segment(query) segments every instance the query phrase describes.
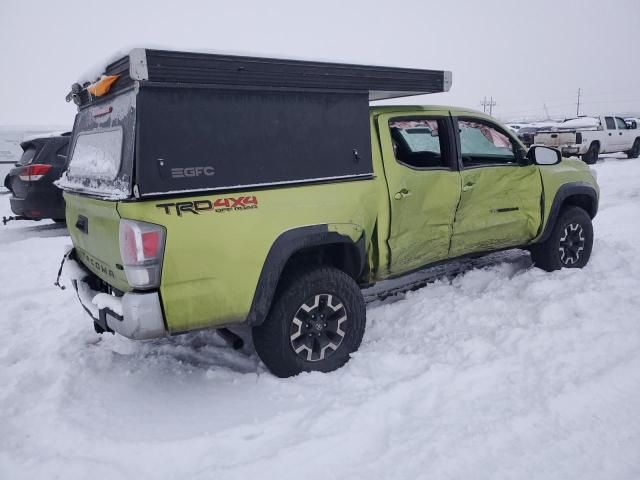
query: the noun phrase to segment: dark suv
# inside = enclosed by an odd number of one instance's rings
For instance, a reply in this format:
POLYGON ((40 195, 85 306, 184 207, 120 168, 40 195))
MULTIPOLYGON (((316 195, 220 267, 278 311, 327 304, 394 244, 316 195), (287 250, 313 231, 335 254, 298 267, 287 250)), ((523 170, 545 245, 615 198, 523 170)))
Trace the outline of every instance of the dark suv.
POLYGON ((62 191, 52 183, 60 178, 68 163, 67 154, 70 136, 70 131, 62 135, 28 140, 21 143, 23 151, 22 157, 10 171, 5 179, 4 186, 12 192, 10 202, 12 211, 19 217, 36 220, 48 218, 58 221, 63 221, 65 217, 65 206, 62 191))

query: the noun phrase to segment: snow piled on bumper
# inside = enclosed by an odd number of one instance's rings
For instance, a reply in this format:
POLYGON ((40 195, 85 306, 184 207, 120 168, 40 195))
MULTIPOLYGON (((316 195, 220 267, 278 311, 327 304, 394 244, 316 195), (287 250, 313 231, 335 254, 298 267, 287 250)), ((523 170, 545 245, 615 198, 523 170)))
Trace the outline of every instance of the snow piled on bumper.
POLYGON ((71 288, 62 292, 51 285, 67 238, 49 235, 50 230, 24 224, 19 238, 14 227, 1 252, 3 312, 0 321, 0 478, 226 478, 329 478, 406 479, 423 478, 508 479, 625 479, 640 478, 640 241, 640 162, 609 159, 597 165, 602 193, 592 260, 584 270, 567 270, 548 274, 531 267, 525 255, 520 261, 470 271, 450 281, 441 281, 406 296, 405 300, 368 308, 368 329, 361 349, 344 368, 331 374, 304 374, 292 379, 276 379, 264 370, 254 355, 242 355, 230 349, 210 331, 166 339, 135 343, 116 335, 95 335, 71 288))

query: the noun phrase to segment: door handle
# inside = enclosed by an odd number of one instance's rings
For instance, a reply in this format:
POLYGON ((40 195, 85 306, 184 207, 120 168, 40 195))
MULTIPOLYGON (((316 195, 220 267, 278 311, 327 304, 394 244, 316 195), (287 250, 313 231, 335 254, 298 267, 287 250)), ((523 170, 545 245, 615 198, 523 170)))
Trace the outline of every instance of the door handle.
POLYGON ((88 234, 88 218, 82 215, 78 215, 77 220, 75 226, 77 229, 86 234, 88 234))
POLYGON ((394 195, 394 197, 396 200, 400 200, 407 197, 411 195, 411 193, 408 189, 404 188, 402 189, 394 195))
POLYGON ((474 184, 472 183, 467 183, 462 187, 462 191, 464 192, 472 190, 474 188, 474 184))

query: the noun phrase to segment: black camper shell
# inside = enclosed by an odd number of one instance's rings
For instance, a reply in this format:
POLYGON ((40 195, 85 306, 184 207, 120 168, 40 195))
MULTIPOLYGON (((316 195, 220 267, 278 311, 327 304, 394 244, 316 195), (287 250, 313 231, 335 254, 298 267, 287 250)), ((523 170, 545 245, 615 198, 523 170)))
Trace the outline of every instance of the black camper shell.
MULTIPOLYGON (((365 179, 372 177, 369 101, 403 96, 447 91, 451 83, 451 72, 196 53, 136 49, 107 67, 104 76, 118 76, 108 93, 94 97, 85 86, 75 85, 70 95, 79 107, 71 147, 71 165, 62 188, 108 197, 105 192, 116 189, 124 197, 145 197, 199 191, 255 188, 286 184, 365 179), (89 151, 85 146, 102 134, 101 146, 107 136, 120 156, 115 170, 99 169, 93 179, 86 168, 74 168, 74 154, 79 140, 78 157, 89 151)), ((95 167, 103 159, 99 156, 88 164, 95 167)))

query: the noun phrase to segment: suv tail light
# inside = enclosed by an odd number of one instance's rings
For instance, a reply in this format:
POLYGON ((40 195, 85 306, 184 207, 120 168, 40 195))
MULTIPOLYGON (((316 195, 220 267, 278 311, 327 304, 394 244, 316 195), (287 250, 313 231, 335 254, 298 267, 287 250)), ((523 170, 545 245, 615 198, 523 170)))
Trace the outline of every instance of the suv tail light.
POLYGON ((30 182, 39 180, 45 175, 52 169, 52 165, 42 164, 36 164, 23 167, 19 174, 19 178, 23 181, 30 182))
POLYGON ((582 134, 581 132, 577 132, 576 135, 576 144, 581 144, 582 142, 582 134))
POLYGON ((128 283, 133 287, 139 289, 150 289, 159 287, 165 240, 165 230, 163 226, 130 220, 121 220, 119 227, 119 241, 121 257, 128 283))

